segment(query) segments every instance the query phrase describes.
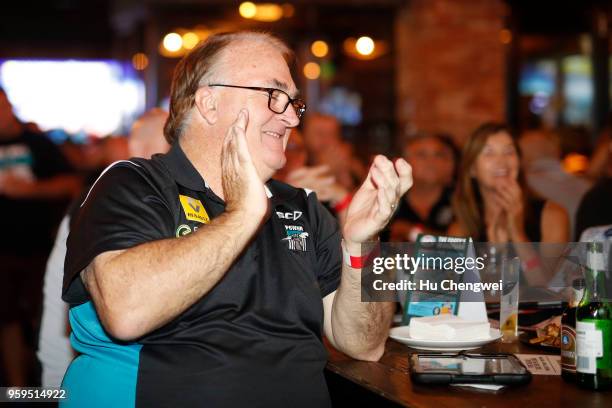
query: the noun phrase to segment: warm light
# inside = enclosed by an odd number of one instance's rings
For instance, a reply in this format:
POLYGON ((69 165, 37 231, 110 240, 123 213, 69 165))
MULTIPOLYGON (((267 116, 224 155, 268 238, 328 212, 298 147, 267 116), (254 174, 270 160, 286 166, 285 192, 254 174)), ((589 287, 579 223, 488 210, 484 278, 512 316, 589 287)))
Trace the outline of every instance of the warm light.
POLYGON ((310 62, 304 65, 303 72, 306 77, 307 78, 313 80, 319 78, 321 71, 320 65, 314 62, 310 62))
POLYGON ((250 2, 244 2, 240 4, 239 9, 239 14, 244 18, 250 19, 254 17, 257 11, 257 7, 254 3, 250 2))
POLYGON ((256 5, 256 12, 253 18, 258 21, 267 22, 273 22, 278 20, 283 17, 283 11, 282 7, 276 4, 269 3, 265 3, 256 5))
POLYGON ((563 160, 563 166, 564 170, 570 173, 583 173, 587 170, 589 163, 589 159, 585 156, 581 154, 575 153, 569 153, 563 160))
POLYGON ((357 41, 355 45, 356 47, 357 52, 362 55, 369 55, 373 53, 375 47, 374 42, 372 38, 365 36, 361 36, 357 41))
POLYGON ((173 32, 166 35, 163 40, 163 47, 167 50, 171 52, 175 52, 180 50, 182 48, 183 42, 182 37, 178 34, 173 32))
POLYGON ((193 31, 198 37, 199 41, 203 41, 207 39, 211 33, 206 27, 202 25, 197 25, 193 30, 193 31))
POLYGON ((321 58, 325 57, 328 53, 329 49, 328 45, 325 41, 320 40, 314 41, 311 46, 311 51, 314 56, 321 58))
POLYGON ((194 48, 198 43, 200 40, 197 34, 193 32, 188 32, 182 35, 182 45, 185 49, 190 50, 194 48))
POLYGON ((293 17, 295 10, 294 6, 288 3, 286 3, 282 5, 282 12, 284 17, 287 18, 293 17))
POLYGON ((149 63, 148 58, 144 53, 136 53, 132 58, 132 64, 134 68, 135 69, 139 71, 145 70, 149 63))
POLYGON ((509 44, 512 40, 512 34, 510 30, 506 29, 502 29, 500 32, 500 42, 503 44, 509 44))
POLYGON ((380 57, 388 52, 389 46, 387 42, 382 40, 377 40, 375 41, 368 37, 362 37, 358 39, 349 36, 343 43, 342 49, 346 55, 359 60, 372 60, 380 57), (362 53, 369 50, 369 54, 362 53))

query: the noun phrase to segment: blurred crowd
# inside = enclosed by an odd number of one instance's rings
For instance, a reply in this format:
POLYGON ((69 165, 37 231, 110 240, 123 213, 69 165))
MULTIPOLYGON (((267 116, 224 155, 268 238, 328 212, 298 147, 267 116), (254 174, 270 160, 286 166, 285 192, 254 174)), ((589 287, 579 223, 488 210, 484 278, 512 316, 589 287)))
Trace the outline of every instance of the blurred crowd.
MULTIPOLYGON (((593 226, 612 224, 612 120, 589 151, 579 151, 585 158, 578 167, 568 154, 575 150, 575 140, 588 141, 589 135, 549 129, 533 129, 516 134, 503 123, 483 123, 459 146, 452 134, 420 133, 402 136, 395 156, 405 158, 412 166, 413 186, 402 199, 391 222, 381 238, 385 241, 414 241, 422 233, 470 237, 479 242, 510 243, 532 242, 561 243, 578 240, 584 230, 593 226)), ((104 168, 115 161, 165 152, 169 148, 162 136, 166 113, 158 109, 147 112, 134 124, 130 135, 101 138, 80 145, 69 141, 57 146, 33 123, 23 124, 16 118, 6 94, 0 89, 0 199, 2 234, 0 246, 0 385, 22 386, 42 383, 58 386, 65 366, 73 356, 66 336, 69 331, 65 308, 60 298, 64 253, 70 213, 104 168)), ((335 117, 319 113, 308 113, 299 129, 294 129, 286 147, 287 164, 275 177, 292 185, 313 190, 342 224, 353 193, 364 181, 369 163, 358 156, 353 145, 343 139, 341 125, 335 117)))

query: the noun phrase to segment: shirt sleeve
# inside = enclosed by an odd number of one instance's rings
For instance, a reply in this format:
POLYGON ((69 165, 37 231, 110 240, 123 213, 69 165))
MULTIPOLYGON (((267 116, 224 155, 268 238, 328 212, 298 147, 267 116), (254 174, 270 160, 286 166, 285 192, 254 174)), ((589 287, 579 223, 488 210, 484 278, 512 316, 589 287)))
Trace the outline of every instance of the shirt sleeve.
POLYGON ((67 252, 64 267, 63 299, 70 304, 79 304, 90 300, 80 279, 76 279, 84 268, 98 255, 104 252, 130 248, 140 244, 174 236, 173 231, 174 220, 170 208, 159 189, 150 180, 147 172, 138 164, 127 160, 115 164, 105 170, 90 190, 80 207, 76 212, 72 220, 70 233, 67 242, 67 252))
POLYGON ((338 288, 340 281, 342 266, 341 233, 337 220, 318 200, 315 193, 311 192, 308 196, 309 205, 313 210, 313 218, 317 221, 315 246, 317 269, 317 276, 322 298, 333 292, 338 288))

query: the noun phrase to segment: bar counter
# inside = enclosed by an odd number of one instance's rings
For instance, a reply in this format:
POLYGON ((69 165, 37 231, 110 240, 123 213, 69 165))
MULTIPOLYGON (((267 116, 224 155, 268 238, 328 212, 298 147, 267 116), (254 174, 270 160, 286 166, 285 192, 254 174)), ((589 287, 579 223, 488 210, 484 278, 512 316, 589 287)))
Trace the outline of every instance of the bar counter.
MULTIPOLYGON (((418 351, 393 340, 388 339, 383 357, 377 363, 357 361, 336 350, 326 341, 326 346, 329 353, 329 360, 327 365, 328 377, 335 374, 365 390, 389 406, 401 406, 417 408, 508 407, 517 408, 570 407, 587 408, 612 407, 612 391, 592 391, 581 389, 574 384, 566 383, 559 375, 555 376, 534 375, 530 384, 513 388, 508 386, 497 392, 460 388, 453 386, 438 386, 413 384, 410 379, 408 358, 410 354, 418 351)), ((471 352, 502 352, 524 354, 551 354, 522 344, 518 341, 511 343, 494 342, 471 352)), ((335 406, 342 405, 337 402, 342 397, 334 396, 333 383, 330 389, 335 406)), ((349 404, 353 406, 370 406, 363 403, 349 404)))

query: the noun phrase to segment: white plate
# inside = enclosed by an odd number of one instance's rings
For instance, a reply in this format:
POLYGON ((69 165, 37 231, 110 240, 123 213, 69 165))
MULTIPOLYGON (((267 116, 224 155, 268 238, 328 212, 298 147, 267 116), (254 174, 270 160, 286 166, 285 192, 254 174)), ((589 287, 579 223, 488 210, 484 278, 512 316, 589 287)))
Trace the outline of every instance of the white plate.
POLYGON ((497 329, 490 329, 489 338, 474 340, 431 340, 415 339, 410 337, 409 326, 394 327, 390 331, 390 337, 395 340, 416 349, 439 351, 445 351, 468 350, 475 349, 485 344, 498 340, 501 336, 501 332, 497 329))

